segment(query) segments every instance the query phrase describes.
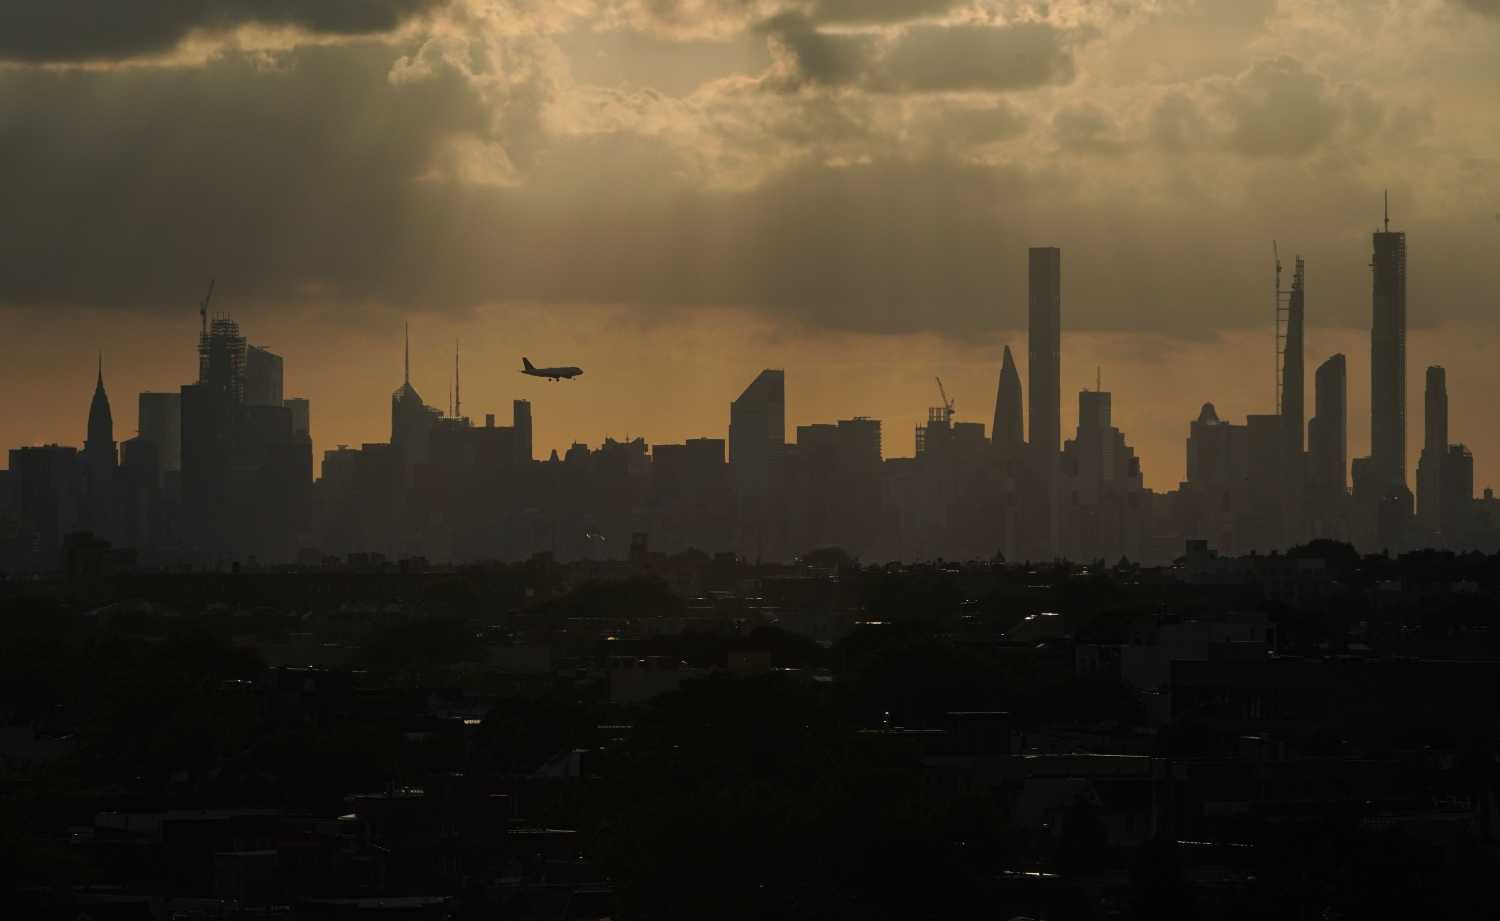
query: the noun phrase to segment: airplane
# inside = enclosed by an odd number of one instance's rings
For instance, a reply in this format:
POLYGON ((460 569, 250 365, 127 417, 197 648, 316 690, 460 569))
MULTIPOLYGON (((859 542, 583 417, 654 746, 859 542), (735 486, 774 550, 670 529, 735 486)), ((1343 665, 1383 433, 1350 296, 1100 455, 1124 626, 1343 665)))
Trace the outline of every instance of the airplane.
POLYGON ((527 358, 523 357, 523 363, 524 367, 521 372, 526 375, 544 378, 554 381, 573 378, 582 374, 583 370, 575 366, 539 368, 535 367, 527 358))

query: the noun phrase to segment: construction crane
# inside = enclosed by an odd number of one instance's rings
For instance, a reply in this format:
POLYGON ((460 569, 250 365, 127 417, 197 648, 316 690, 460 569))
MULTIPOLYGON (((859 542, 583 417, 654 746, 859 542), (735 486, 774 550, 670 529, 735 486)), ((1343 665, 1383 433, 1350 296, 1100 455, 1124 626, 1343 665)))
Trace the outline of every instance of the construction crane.
POLYGON ((943 384, 939 376, 936 380, 940 395, 945 423, 951 423, 953 417, 955 413, 955 403, 947 395, 943 384))
POLYGON ((214 290, 216 279, 211 279, 210 285, 206 294, 200 303, 200 318, 202 327, 202 331, 205 336, 208 332, 208 307, 212 297, 214 290))

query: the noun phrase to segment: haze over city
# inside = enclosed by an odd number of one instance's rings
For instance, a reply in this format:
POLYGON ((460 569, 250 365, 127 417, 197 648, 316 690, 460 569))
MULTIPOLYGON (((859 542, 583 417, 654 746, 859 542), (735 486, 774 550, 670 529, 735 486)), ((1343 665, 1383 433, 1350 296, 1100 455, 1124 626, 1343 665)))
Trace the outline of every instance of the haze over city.
MULTIPOLYGON (((1452 425, 1474 452, 1477 484, 1492 482, 1500 446, 1482 395, 1499 385, 1492 360, 1500 219, 1496 158, 1499 16, 1486 2, 1172 2, 1125 4, 734 2, 528 4, 415 0, 364 5, 194 5, 151 16, 94 3, 12 3, 0 15, 0 167, 13 181, 0 278, 0 333, 8 344, 0 385, 13 399, 0 427, 4 444, 77 443, 98 349, 117 393, 169 388, 191 378, 197 302, 209 277, 219 278, 218 306, 287 360, 289 388, 312 399, 314 452, 383 437, 386 393, 399 373, 402 323, 414 324, 414 376, 432 404, 443 402, 454 340, 463 342, 469 406, 499 410, 515 398, 536 398, 539 449, 637 434, 654 443, 724 432, 724 405, 760 367, 786 368, 788 425, 862 414, 883 419, 885 455, 906 457, 942 374, 963 420, 989 421, 1002 346, 1011 345, 1025 374, 1025 247, 1054 244, 1065 250, 1062 429, 1072 431, 1074 392, 1092 385, 1098 365, 1151 488, 1169 490, 1183 478, 1186 424, 1208 400, 1227 418, 1274 410, 1270 240, 1308 260, 1307 355, 1349 355, 1350 452, 1368 445, 1369 240, 1388 187, 1395 221, 1411 240, 1407 406, 1421 406, 1422 367, 1448 368, 1452 425), (513 372, 522 353, 590 368, 577 389, 537 390, 513 372)), ((133 401, 116 399, 116 432, 134 432, 133 401)))
POLYGON ((1219 921, 1397 918, 1493 921, 1500 847, 1500 0, 0 0, 0 890, 0 915, 45 921, 921 921, 1219 921))

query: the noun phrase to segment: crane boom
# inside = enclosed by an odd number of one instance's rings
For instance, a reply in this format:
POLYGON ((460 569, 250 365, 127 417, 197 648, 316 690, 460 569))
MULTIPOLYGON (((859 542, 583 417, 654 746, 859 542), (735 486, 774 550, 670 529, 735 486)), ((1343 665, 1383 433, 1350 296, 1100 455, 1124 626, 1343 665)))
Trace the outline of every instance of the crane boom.
POLYGON ((951 421, 955 411, 955 406, 954 401, 950 399, 946 393, 945 389, 940 377, 937 377, 936 380, 943 408, 949 421, 951 421))
POLYGON ((202 326, 202 332, 207 335, 208 329, 207 312, 214 290, 216 279, 211 279, 207 293, 200 303, 200 318, 202 326))

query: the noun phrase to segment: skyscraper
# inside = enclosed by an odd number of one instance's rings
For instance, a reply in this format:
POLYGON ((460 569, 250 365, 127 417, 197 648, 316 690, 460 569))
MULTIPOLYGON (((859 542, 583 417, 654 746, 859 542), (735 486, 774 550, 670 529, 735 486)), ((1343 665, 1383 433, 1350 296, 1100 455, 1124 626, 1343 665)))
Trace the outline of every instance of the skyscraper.
POLYGON ((158 469, 163 472, 181 470, 181 393, 143 392, 138 396, 138 429, 140 437, 153 445, 156 451, 158 469))
POLYGON ((998 384, 992 431, 992 444, 997 453, 1006 458, 1019 457, 1025 443, 1022 386, 1010 349, 1007 345, 1004 349, 1002 367, 998 384))
POLYGON ((283 389, 284 374, 282 357, 261 346, 248 346, 245 352, 244 404, 249 405, 280 406, 284 404, 283 389))
POLYGON ((1057 497, 1058 483, 1057 469, 1061 438, 1060 411, 1060 249, 1053 247, 1034 247, 1029 250, 1028 314, 1030 457, 1036 482, 1024 518, 1039 525, 1032 529, 1034 544, 1029 550, 1050 557, 1058 551, 1059 522, 1057 497))
POLYGON ((1390 232, 1387 208, 1383 230, 1374 232, 1371 343, 1371 437, 1370 474, 1381 490, 1406 486, 1406 405, 1407 252, 1405 232, 1390 232))
POLYGON ((1296 459, 1303 451, 1303 433, 1305 422, 1304 349, 1305 297, 1304 260, 1299 255, 1296 259, 1291 291, 1288 299, 1282 372, 1280 413, 1287 442, 1288 471, 1296 470, 1296 459))
POLYGON ((1448 464, 1448 404, 1445 369, 1438 365, 1427 368, 1424 398, 1424 443, 1418 460, 1417 479, 1417 515, 1422 525, 1433 530, 1440 530, 1442 525, 1443 490, 1443 470, 1448 464))
POLYGON ((731 405, 729 431, 729 461, 735 486, 741 495, 762 496, 769 490, 773 476, 773 469, 785 444, 785 383, 783 370, 766 369, 762 371, 731 405))
POLYGON ((1448 444, 1448 399, 1446 389, 1446 372, 1442 366, 1430 366, 1426 373, 1424 450, 1439 451, 1445 450, 1448 444))
POLYGON ((112 471, 117 463, 116 443, 113 436, 112 413, 102 377, 102 361, 101 357, 88 417, 84 456, 90 468, 101 467, 112 471))
POLYGON ((512 424, 514 429, 517 460, 525 464, 529 464, 533 458, 533 429, 531 403, 527 400, 514 400, 512 424))
POLYGON ((1029 250, 1029 297, 1028 326, 1030 443, 1033 449, 1049 456, 1060 450, 1060 249, 1055 247, 1034 247, 1029 250))
POLYGON ((1452 444, 1444 449, 1440 480, 1441 496, 1440 502, 1439 525, 1444 544, 1450 547, 1472 545, 1472 527, 1475 516, 1473 458, 1469 450, 1463 444, 1452 444))
POLYGON ((1308 424, 1308 444, 1310 456, 1310 480, 1317 491, 1340 495, 1346 490, 1348 478, 1347 441, 1347 364, 1344 354, 1335 354, 1320 365, 1315 374, 1315 414, 1308 424))
POLYGON ((310 401, 305 398, 289 398, 284 401, 284 405, 291 412, 293 432, 301 437, 310 438, 310 401))
POLYGON ((86 471, 85 525, 100 536, 113 537, 113 517, 115 474, 118 463, 117 447, 113 434, 112 413, 102 377, 102 355, 88 417, 86 442, 82 456, 86 471))
POLYGON ((414 465, 426 460, 429 435, 434 424, 441 414, 439 410, 427 406, 412 384, 410 378, 409 327, 406 334, 403 384, 393 392, 391 403, 391 433, 390 442, 401 461, 401 467, 408 477, 414 465))
POLYGON ((740 531, 738 550, 746 556, 775 558, 786 553, 784 534, 786 522, 782 477, 785 446, 785 383, 783 370, 766 369, 731 403, 729 431, 729 465, 731 481, 736 498, 740 531))

